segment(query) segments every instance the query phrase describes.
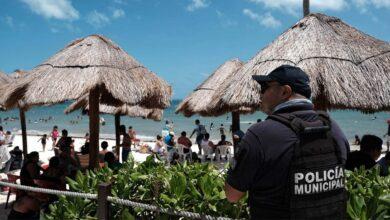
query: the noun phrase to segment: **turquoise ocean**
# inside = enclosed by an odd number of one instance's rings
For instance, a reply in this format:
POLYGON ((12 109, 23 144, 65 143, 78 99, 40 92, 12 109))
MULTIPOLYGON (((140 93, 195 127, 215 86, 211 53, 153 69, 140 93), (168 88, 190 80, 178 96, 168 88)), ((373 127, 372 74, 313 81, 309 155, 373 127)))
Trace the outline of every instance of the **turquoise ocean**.
MULTIPOLYGON (((222 123, 228 132, 231 122, 231 114, 227 114, 219 117, 201 117, 197 115, 189 118, 185 117, 181 114, 176 114, 175 109, 181 100, 173 100, 170 107, 164 110, 163 120, 159 122, 137 118, 133 118, 125 116, 121 116, 121 123, 127 126, 132 126, 136 131, 138 136, 142 139, 154 139, 157 134, 161 134, 161 131, 165 124, 165 120, 172 121, 174 126, 174 132, 178 135, 181 131, 185 131, 190 134, 194 128, 194 119, 200 119, 201 123, 205 125, 209 132, 211 123, 215 124, 210 133, 213 139, 219 139, 219 128, 222 123)), ((88 116, 81 114, 80 110, 67 115, 62 113, 71 102, 64 103, 50 106, 34 107, 26 112, 26 117, 28 134, 49 134, 53 126, 57 125, 60 130, 67 129, 72 136, 84 136, 88 131, 88 116), (46 121, 50 116, 52 119, 46 121)), ((364 114, 358 111, 344 110, 329 111, 334 120, 336 120, 346 135, 348 139, 353 139, 354 135, 373 134, 383 137, 387 130, 386 120, 390 118, 390 112, 381 112, 373 114, 364 114)), ((15 109, 5 112, 0 112, 1 124, 4 129, 20 133, 20 120, 9 121, 11 120, 4 121, 5 118, 19 118, 19 111, 15 109)), ((114 116, 105 114, 101 116, 105 119, 106 124, 100 127, 101 137, 114 138, 114 116)), ((241 130, 246 131, 258 119, 265 119, 266 115, 260 112, 241 116, 241 130)))

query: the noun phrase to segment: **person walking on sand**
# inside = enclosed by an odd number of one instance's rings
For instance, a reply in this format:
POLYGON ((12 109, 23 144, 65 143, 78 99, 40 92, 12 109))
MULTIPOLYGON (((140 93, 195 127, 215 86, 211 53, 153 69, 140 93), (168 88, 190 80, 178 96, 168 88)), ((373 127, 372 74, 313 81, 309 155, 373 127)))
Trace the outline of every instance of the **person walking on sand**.
POLYGON ((196 127, 195 128, 190 136, 191 139, 193 135, 196 134, 196 141, 199 150, 198 155, 201 155, 202 153, 202 148, 201 143, 204 136, 207 132, 205 126, 201 124, 199 119, 196 119, 195 122, 196 127))
POLYGON ((122 163, 125 163, 127 161, 129 153, 131 152, 131 139, 129 135, 126 131, 126 127, 125 125, 121 125, 119 130, 121 135, 123 135, 123 139, 121 145, 120 145, 122 148, 122 163))
POLYGON ((50 135, 52 140, 52 147, 54 148, 56 145, 57 140, 59 136, 58 127, 59 126, 54 126, 52 131, 50 135))
POLYGON ((47 139, 47 134, 43 134, 42 137, 37 141, 40 142, 41 142, 43 150, 44 153, 45 151, 46 144, 48 137, 47 139))

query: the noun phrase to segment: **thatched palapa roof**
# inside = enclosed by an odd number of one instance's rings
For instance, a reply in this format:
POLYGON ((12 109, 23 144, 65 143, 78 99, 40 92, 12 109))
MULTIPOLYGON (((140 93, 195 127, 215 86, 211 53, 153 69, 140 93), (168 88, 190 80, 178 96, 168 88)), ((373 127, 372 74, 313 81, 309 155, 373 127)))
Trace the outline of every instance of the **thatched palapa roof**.
MULTIPOLYGON (((212 74, 200 85, 188 96, 179 104, 176 110, 176 113, 181 112, 187 117, 197 114, 204 116, 215 116, 219 114, 210 113, 209 108, 214 108, 210 104, 215 91, 219 86, 226 82, 227 78, 243 66, 243 62, 237 59, 233 59, 226 62, 217 68, 217 70, 212 74)), ((246 112, 243 107, 241 112, 246 112)), ((239 111, 239 108, 235 109, 239 111)))
POLYGON ((0 71, 0 85, 2 85, 12 82, 12 78, 6 74, 0 71))
POLYGON ((14 79, 18 79, 23 77, 29 72, 19 69, 16 70, 8 76, 10 76, 10 77, 14 79))
MULTIPOLYGON (((117 107, 101 104, 99 108, 100 113, 116 115, 116 114, 129 116, 132 117, 141 117, 147 119, 151 119, 156 121, 160 121, 162 117, 163 113, 163 110, 159 109, 149 109, 138 106, 134 106, 124 105, 117 107)), ((89 107, 88 96, 87 94, 70 105, 64 112, 67 114, 76 110, 80 109, 87 110, 88 112, 89 107)))
POLYGON ((321 14, 310 14, 299 21, 261 51, 241 68, 229 81, 217 90, 214 96, 212 105, 215 111, 226 111, 242 106, 250 107, 256 109, 260 106, 260 86, 252 79, 252 75, 264 75, 281 65, 286 64, 297 66, 303 69, 310 76, 313 100, 317 108, 324 109, 353 109, 365 111, 377 111, 390 110, 390 46, 389 42, 382 41, 368 35, 350 26, 339 19, 321 14))
POLYGON ((87 37, 73 41, 63 49, 46 61, 31 70, 28 75, 18 80, 14 87, 6 94, 5 107, 15 107, 17 104, 17 100, 22 100, 26 106, 46 104, 53 104, 72 99, 77 99, 92 90, 96 86, 100 86, 100 99, 102 103, 120 106, 124 104, 135 105, 152 108, 164 108, 170 105, 171 88, 165 81, 161 79, 155 74, 151 72, 109 39, 99 35, 92 35, 87 37))

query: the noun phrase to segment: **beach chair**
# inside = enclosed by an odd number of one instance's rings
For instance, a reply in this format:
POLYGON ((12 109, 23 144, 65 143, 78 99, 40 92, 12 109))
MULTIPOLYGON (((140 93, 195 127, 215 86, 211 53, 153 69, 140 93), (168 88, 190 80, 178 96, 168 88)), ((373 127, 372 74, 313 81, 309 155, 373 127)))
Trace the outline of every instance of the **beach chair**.
POLYGON ((202 161, 207 161, 205 160, 210 158, 211 160, 213 153, 214 155, 213 149, 207 145, 203 145, 201 146, 203 151, 202 157, 202 161))
POLYGON ((217 148, 219 152, 217 156, 217 161, 220 162, 220 158, 223 156, 224 157, 226 157, 227 161, 230 161, 232 154, 231 156, 230 150, 231 146, 225 145, 220 145, 222 146, 218 146, 218 148, 217 148))
POLYGON ((81 155, 83 154, 81 154, 76 155, 78 156, 79 162, 82 169, 85 169, 89 167, 89 154, 81 155))
MULTIPOLYGON (((9 188, 9 189, 6 201, 5 209, 9 208, 8 207, 8 204, 11 193, 16 195, 17 198, 18 194, 18 190, 16 188, 10 187, 9 188)), ((7 173, 8 182, 10 183, 17 184, 17 180, 20 179, 20 176, 9 173, 7 173)))
POLYGON ((190 162, 192 162, 192 151, 190 148, 188 153, 184 153, 184 148, 187 148, 184 145, 180 144, 178 144, 178 148, 177 148, 179 156, 181 161, 184 161, 188 157, 190 162))

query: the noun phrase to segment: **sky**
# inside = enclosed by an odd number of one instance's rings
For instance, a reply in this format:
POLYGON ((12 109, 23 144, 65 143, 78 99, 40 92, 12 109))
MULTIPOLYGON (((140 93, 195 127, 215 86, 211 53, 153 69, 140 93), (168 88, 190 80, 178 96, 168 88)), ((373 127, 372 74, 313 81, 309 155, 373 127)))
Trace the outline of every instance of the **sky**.
MULTIPOLYGON (((274 39, 302 18, 302 0, 76 0, 0 0, 0 70, 9 74, 17 69, 30 70, 56 53, 73 40, 93 34, 101 34, 109 38, 149 69, 173 86, 173 99, 180 99, 185 97, 223 63, 236 57, 246 62, 274 39)), ((390 0, 311 0, 310 12, 319 12, 338 17, 350 25, 372 36, 385 41, 390 41, 390 0)))

